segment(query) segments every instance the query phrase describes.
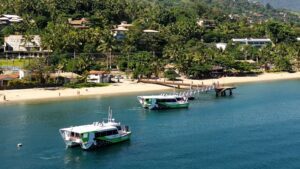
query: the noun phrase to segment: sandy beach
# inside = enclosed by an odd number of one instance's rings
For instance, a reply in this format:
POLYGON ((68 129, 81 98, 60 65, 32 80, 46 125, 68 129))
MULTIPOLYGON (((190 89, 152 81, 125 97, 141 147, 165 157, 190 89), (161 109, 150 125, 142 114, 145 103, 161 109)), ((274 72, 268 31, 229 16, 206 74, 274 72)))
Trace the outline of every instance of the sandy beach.
MULTIPOLYGON (((137 93, 144 92, 159 91, 170 90, 171 88, 169 87, 151 84, 146 84, 123 80, 122 83, 114 83, 109 86, 105 87, 87 88, 75 89, 55 88, 41 89, 37 88, 33 89, 9 90, 4 90, 0 91, 0 103, 16 103, 20 101, 49 100, 61 99, 70 98, 77 98, 91 96, 102 96, 123 94, 136 92, 137 93)), ((236 85, 242 83, 260 82, 267 81, 300 79, 300 72, 295 73, 268 73, 257 76, 241 77, 225 77, 217 79, 199 80, 189 80, 184 79, 184 82, 189 83, 193 82, 193 84, 201 84, 210 85, 214 83, 218 83, 222 85, 236 85)))

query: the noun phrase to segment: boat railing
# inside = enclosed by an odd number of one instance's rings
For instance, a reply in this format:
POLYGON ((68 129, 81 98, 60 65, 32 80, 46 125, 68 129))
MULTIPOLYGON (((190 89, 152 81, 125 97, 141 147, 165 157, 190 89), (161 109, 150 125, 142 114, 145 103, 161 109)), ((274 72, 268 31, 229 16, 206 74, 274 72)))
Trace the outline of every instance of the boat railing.
POLYGON ((103 126, 103 122, 93 122, 93 125, 96 126, 103 126))
POLYGON ((129 126, 125 125, 127 126, 122 126, 122 131, 127 132, 129 131, 129 126))

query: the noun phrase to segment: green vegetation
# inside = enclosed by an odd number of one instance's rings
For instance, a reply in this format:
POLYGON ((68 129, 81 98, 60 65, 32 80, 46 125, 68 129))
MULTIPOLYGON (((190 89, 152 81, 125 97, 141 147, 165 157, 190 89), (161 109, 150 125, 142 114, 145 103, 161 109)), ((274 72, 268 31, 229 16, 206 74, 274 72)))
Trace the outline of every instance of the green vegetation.
POLYGON ((263 4, 268 4, 268 3, 277 8, 284 8, 293 10, 298 11, 300 11, 300 1, 298 0, 283 0, 285 1, 281 0, 260 0, 258 1, 265 3, 263 4))
POLYGON ((180 76, 173 70, 168 70, 164 72, 164 77, 168 79, 169 80, 176 80, 177 76, 178 77, 180 76))
POLYGON ((65 84, 64 87, 71 88, 78 88, 93 87, 102 87, 109 86, 109 84, 107 83, 67 83, 69 84, 65 84))
POLYGON ((27 66, 30 62, 29 59, 0 59, 0 66, 11 66, 23 68, 27 66))
MULTIPOLYGON (((50 57, 33 60, 25 67, 35 74, 34 80, 43 84, 48 82, 48 76, 50 72, 61 71, 70 71, 83 75, 89 70, 118 68, 122 71, 131 72, 134 78, 159 76, 163 74, 165 65, 170 64, 174 65, 179 74, 192 78, 204 78, 211 77, 213 68, 217 66, 224 68, 224 72, 234 73, 257 72, 261 67, 271 71, 287 71, 298 70, 300 58, 300 42, 297 42, 296 37, 300 37, 300 20, 298 16, 283 10, 276 10, 271 7, 249 2, 248 0, 201 0, 197 1, 191 0, 144 0, 140 1, 132 0, 96 0, 92 1, 84 0, 79 1, 73 0, 52 0, 47 2, 38 0, 24 1, 5 0, 0 7, 0 13, 8 13, 20 15, 24 19, 23 23, 4 27, 0 32, 0 36, 3 36, 16 33, 25 35, 40 34, 42 38, 43 48, 54 50, 50 57), (248 45, 232 44, 231 38, 272 38, 273 44, 259 48, 248 45), (124 39, 118 39, 112 36, 112 29, 122 21, 126 21, 134 25, 125 34, 124 39), (89 29, 76 29, 68 24, 68 18, 79 19, 83 17, 90 19, 89 29), (214 20, 215 25, 208 27, 202 27, 197 24, 198 19, 214 20), (219 50, 214 45, 219 42, 229 43, 225 51, 219 50), (145 28, 160 31, 157 33, 144 33, 145 28), (247 63, 248 59, 256 63, 247 63)), ((166 71, 165 76, 171 79, 174 78, 174 74, 166 71)))

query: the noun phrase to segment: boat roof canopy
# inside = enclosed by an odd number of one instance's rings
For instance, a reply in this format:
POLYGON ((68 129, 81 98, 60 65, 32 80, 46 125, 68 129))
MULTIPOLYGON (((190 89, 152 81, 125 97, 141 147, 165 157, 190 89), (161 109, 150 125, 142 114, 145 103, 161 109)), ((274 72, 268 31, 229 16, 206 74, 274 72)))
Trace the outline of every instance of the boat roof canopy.
POLYGON ((184 96, 174 95, 155 95, 151 96, 138 96, 138 98, 149 99, 170 99, 181 98, 184 96))
POLYGON ((101 123, 96 123, 98 122, 88 125, 76 126, 67 128, 59 129, 63 131, 68 131, 77 133, 82 134, 80 133, 95 132, 106 131, 116 129, 118 129, 114 126, 106 126, 101 123))

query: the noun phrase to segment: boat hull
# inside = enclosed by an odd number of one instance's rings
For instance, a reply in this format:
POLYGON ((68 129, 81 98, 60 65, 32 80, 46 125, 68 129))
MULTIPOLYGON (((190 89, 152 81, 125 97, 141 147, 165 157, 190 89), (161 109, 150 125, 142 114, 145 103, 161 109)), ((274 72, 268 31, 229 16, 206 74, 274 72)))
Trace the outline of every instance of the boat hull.
POLYGON ((187 108, 189 107, 189 103, 185 103, 173 104, 166 104, 158 103, 157 105, 149 109, 153 110, 168 109, 178 109, 187 108))
POLYGON ((187 108, 189 107, 189 103, 172 104, 166 104, 168 103, 161 104, 163 103, 157 103, 159 104, 155 104, 154 106, 150 104, 148 105, 149 104, 145 104, 142 106, 146 109, 155 110, 170 109, 182 109, 187 108))
POLYGON ((144 108, 152 110, 169 109, 175 109, 188 108, 189 106, 188 98, 184 97, 185 96, 171 95, 157 95, 153 96, 138 96, 137 98, 140 103, 144 108))
POLYGON ((118 144, 116 143, 124 142, 130 140, 131 134, 131 132, 125 134, 120 137, 110 138, 103 137, 97 138, 95 138, 95 141, 91 142, 83 143, 81 144, 81 148, 85 150, 90 150, 99 148, 113 144, 118 144))

